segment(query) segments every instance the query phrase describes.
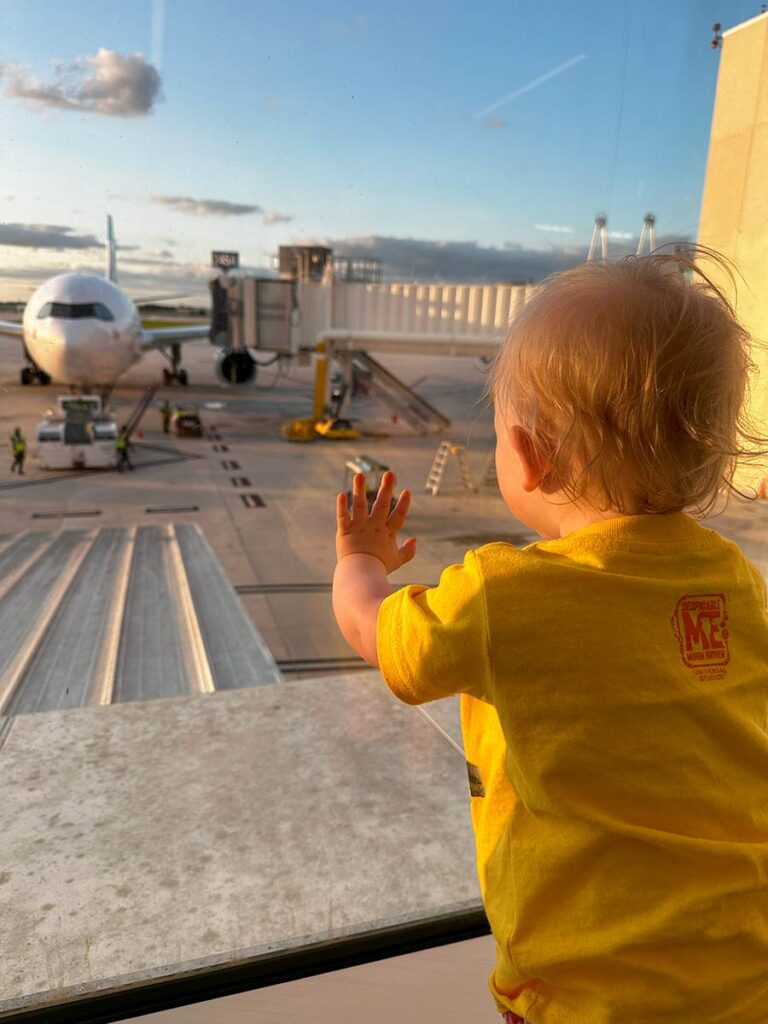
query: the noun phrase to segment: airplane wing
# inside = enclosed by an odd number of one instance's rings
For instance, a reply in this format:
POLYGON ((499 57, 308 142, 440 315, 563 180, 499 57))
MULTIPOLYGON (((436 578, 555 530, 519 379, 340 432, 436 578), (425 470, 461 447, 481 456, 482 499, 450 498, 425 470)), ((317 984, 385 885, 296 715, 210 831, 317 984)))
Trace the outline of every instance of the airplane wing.
POLYGON ((7 336, 17 338, 23 338, 23 326, 21 322, 14 322, 0 321, 0 336, 7 336))
POLYGON ((138 307, 144 304, 154 303, 166 301, 182 299, 191 297, 189 292, 185 293, 179 293, 163 295, 158 294, 147 296, 136 296, 130 295, 131 301, 138 307))
POLYGON ((142 329, 140 347, 142 351, 164 348, 171 344, 176 344, 194 340, 205 337, 210 338, 210 325, 188 325, 171 328, 160 328, 153 330, 142 329))

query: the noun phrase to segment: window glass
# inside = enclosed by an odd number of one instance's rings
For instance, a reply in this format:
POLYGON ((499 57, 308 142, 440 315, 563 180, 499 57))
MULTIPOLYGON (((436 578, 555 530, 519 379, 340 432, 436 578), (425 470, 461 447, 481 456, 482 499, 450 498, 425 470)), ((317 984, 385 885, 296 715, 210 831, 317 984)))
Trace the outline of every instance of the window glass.
MULTIPOLYGON (((0 963, 12 962, 0 999, 66 1001, 130 977, 168 977, 315 936, 329 938, 478 901, 463 762, 426 719, 393 699, 370 668, 339 631, 331 602, 337 497, 362 471, 370 504, 388 467, 413 497, 401 541, 414 534, 418 553, 389 579, 428 586, 470 550, 498 540, 522 549, 538 536, 506 507, 498 482, 494 418, 483 389, 511 324, 547 277, 590 261, 618 261, 661 245, 669 254, 701 239, 746 264, 739 292, 756 338, 768 337, 768 298, 751 272, 766 248, 768 31, 759 0, 560 0, 523 4, 502 0, 293 0, 289 3, 22 0, 4 5, 0 62, 0 377, 5 446, 17 422, 27 442, 23 472, 0 459, 0 764, 22 782, 12 798, 0 827, 0 905, 11 907, 11 928, 0 928, 0 963), (24 339, 18 326, 33 295, 43 303, 24 339), (30 961, 18 936, 33 936, 30 961)), ((750 557, 759 563, 768 528, 745 515, 750 557)), ((456 704, 428 710, 461 746, 456 704)), ((764 424, 768 399, 765 370, 753 389, 753 419, 764 424)))
POLYGON ((106 321, 113 321, 114 317, 110 311, 103 303, 83 303, 71 304, 59 302, 53 302, 46 305, 39 315, 43 315, 61 319, 98 319, 106 321))

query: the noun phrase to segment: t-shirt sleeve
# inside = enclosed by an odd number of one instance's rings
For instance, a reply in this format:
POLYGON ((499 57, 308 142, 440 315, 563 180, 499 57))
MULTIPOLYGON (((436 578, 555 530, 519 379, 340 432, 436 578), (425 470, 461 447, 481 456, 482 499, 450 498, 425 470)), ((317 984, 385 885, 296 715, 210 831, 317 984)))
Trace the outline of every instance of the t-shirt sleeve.
POLYGON ((465 693, 490 702, 491 676, 487 619, 483 583, 477 556, 470 550, 462 565, 452 565, 443 570, 438 587, 407 586, 387 597, 380 606, 377 623, 377 651, 380 668, 387 684, 397 697, 409 704, 419 704, 460 693, 465 693))

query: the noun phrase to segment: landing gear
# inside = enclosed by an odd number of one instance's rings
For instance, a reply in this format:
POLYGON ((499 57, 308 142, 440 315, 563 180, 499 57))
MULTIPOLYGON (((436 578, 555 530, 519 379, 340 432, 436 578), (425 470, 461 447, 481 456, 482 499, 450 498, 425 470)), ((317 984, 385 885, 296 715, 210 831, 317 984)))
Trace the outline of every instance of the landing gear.
POLYGON ((51 381, 51 377, 44 371, 33 364, 32 366, 23 367, 20 373, 20 381, 23 386, 31 386, 36 380, 43 386, 49 385, 51 381))
POLYGON ((188 386, 188 375, 186 370, 182 368, 179 369, 175 372, 164 367, 163 372, 163 382, 167 387, 175 381, 182 386, 188 386))
POLYGON ((27 361, 28 365, 22 368, 20 372, 20 381, 23 386, 30 386, 36 381, 45 386, 51 383, 51 377, 37 365, 24 344, 24 357, 27 361))
POLYGON ((181 348, 180 344, 176 343, 171 345, 170 355, 166 354, 171 364, 171 369, 163 368, 163 383, 167 386, 176 381, 181 386, 186 387, 189 383, 187 371, 180 366, 181 356, 181 348))

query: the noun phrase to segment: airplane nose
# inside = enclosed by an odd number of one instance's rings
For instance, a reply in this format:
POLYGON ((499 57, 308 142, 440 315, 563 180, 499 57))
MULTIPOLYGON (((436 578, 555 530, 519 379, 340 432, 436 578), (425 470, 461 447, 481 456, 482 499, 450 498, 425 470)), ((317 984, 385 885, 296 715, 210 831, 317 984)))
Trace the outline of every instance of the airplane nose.
POLYGON ((85 377, 92 371, 92 362, 91 353, 97 349, 102 332, 97 329, 93 331, 88 325, 71 322, 63 322, 59 327, 62 349, 62 362, 68 379, 76 381, 85 377))
POLYGON ((91 385, 111 383, 131 365, 134 359, 132 335, 121 329, 119 323, 105 323, 89 320, 75 320, 50 318, 37 326, 30 344, 30 353, 39 366, 56 379, 72 384, 91 385))
POLYGON ((62 321, 58 326, 61 348, 61 359, 63 374, 68 381, 76 383, 104 383, 112 380, 124 370, 126 365, 124 346, 120 345, 120 335, 108 326, 89 322, 62 321))
POLYGON ((30 340, 30 353, 37 364, 50 374, 59 377, 63 377, 65 355, 67 346, 64 325, 60 322, 50 320, 36 326, 30 340))

